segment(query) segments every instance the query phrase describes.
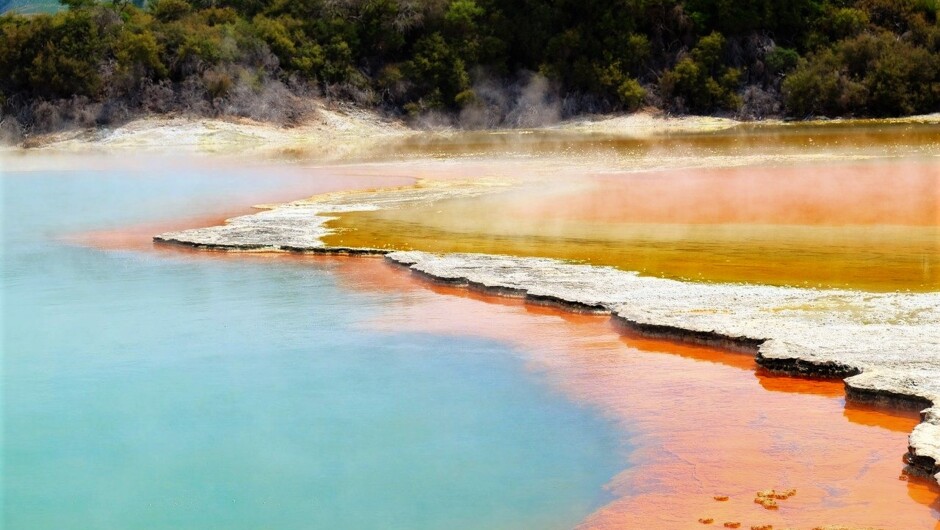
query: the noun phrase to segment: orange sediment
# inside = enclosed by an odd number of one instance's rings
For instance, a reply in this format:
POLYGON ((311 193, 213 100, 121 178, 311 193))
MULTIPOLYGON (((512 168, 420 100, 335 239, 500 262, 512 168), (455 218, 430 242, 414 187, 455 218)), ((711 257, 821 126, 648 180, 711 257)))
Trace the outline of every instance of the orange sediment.
POLYGON ((275 190, 236 197, 229 197, 223 207, 215 206, 213 213, 199 217, 173 218, 121 227, 68 234, 63 237, 64 241, 107 250, 147 250, 153 248, 153 237, 159 233, 202 227, 221 225, 230 218, 259 212, 253 205, 282 203, 325 193, 372 187, 411 184, 415 179, 405 175, 371 174, 364 172, 353 174, 317 169, 294 167, 282 171, 294 177, 290 184, 275 190))
POLYGON ((934 161, 905 160, 865 163, 663 171, 582 176, 581 180, 541 181, 537 185, 505 193, 429 204, 415 204, 389 210, 344 213, 327 225, 338 232, 326 238, 326 244, 440 252, 474 252, 558 258, 619 267, 649 275, 703 281, 741 281, 779 285, 845 287, 875 291, 940 289, 940 166, 934 161))
POLYGON ((933 481, 903 473, 908 432, 920 421, 915 414, 844 403, 842 382, 779 376, 758 369, 751 356, 719 349, 621 334, 606 317, 575 314, 466 290, 427 283, 379 258, 320 257, 283 254, 242 254, 208 253, 172 247, 162 249, 199 259, 244 259, 287 260, 328 268, 347 288, 399 297, 401 304, 361 325, 391 332, 411 331, 482 336, 515 344, 528 367, 569 398, 593 408, 621 428, 627 448, 623 471, 606 486, 614 498, 583 521, 582 528, 702 528, 701 518, 726 528, 809 528, 831 526, 940 530, 940 488, 933 481), (757 492, 770 493, 786 496, 773 511, 753 502, 757 492))
POLYGON ((757 371, 752 357, 719 349, 622 335, 603 317, 576 315, 459 289, 427 284, 378 260, 331 260, 338 277, 351 288, 399 294, 403 303, 363 325, 395 332, 412 330, 484 336, 516 344, 528 367, 570 398, 593 408, 622 427, 631 450, 623 471, 607 485, 615 499, 584 520, 583 528, 700 528, 699 519, 711 519, 714 524, 745 527, 808 528, 834 526, 940 530, 940 489, 932 480, 903 474, 907 435, 919 420, 915 414, 844 404, 842 382, 792 378, 757 371), (758 493, 778 504, 771 511, 753 502, 758 493))
POLYGON ((179 220, 170 220, 137 225, 116 229, 92 231, 73 234, 64 237, 64 241, 106 250, 147 250, 153 248, 153 236, 160 233, 197 227, 204 227, 224 224, 225 220, 234 216, 252 213, 252 209, 247 208, 240 210, 232 210, 223 214, 179 220))

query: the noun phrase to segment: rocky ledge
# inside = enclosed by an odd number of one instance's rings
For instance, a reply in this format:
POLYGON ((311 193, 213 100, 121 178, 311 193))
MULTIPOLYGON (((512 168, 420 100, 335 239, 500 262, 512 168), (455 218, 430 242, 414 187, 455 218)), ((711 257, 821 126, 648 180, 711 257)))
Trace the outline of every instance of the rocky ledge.
POLYGON ((908 459, 911 469, 940 478, 940 293, 872 293, 844 290, 823 290, 739 284, 704 284, 648 277, 613 268, 574 264, 550 259, 468 254, 438 255, 420 252, 391 252, 386 249, 325 247, 320 238, 330 231, 323 225, 337 212, 388 208, 410 201, 430 201, 490 192, 493 187, 449 182, 389 190, 332 194, 278 206, 255 214, 230 219, 225 225, 161 234, 154 241, 201 248, 234 251, 285 251, 310 253, 385 254, 387 259, 434 281, 463 286, 498 295, 523 297, 531 303, 558 306, 568 310, 611 315, 614 322, 637 333, 738 349, 755 354, 758 364, 774 371, 792 374, 844 378, 849 401, 876 402, 922 410, 922 421, 910 435, 908 459))
POLYGON ((738 284, 703 284, 648 277, 608 267, 572 264, 556 260, 472 254, 438 255, 420 252, 391 252, 385 258, 434 280, 504 296, 520 296, 533 303, 556 305, 573 311, 611 314, 614 321, 629 330, 647 335, 731 348, 755 353, 758 364, 768 369, 789 374, 844 378, 848 400, 874 402, 921 410, 923 422, 911 433, 908 459, 913 470, 940 477, 940 293, 871 293, 843 290, 821 290, 738 284))
POLYGON ((389 250, 339 247, 326 247, 320 239, 331 232, 325 225, 337 213, 391 208, 410 202, 428 202, 479 195, 509 186, 506 181, 477 181, 472 184, 462 181, 419 181, 416 185, 390 189, 330 193, 274 206, 259 206, 260 212, 228 219, 224 225, 165 233, 153 237, 156 242, 176 244, 209 250, 242 251, 283 251, 338 254, 384 254, 389 250))

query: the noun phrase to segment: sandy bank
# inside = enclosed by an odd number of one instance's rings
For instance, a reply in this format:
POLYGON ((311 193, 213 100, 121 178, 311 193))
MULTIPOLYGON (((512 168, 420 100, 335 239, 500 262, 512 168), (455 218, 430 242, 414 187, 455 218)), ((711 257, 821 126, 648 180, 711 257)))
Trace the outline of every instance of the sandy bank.
MULTIPOLYGON (((409 126, 404 121, 382 117, 374 111, 352 107, 338 107, 317 103, 314 114, 304 123, 289 128, 245 119, 218 119, 187 117, 157 116, 138 119, 115 128, 82 129, 32 136, 19 146, 0 146, 0 153, 28 149, 65 152, 106 151, 162 151, 237 154, 297 154, 325 160, 345 159, 366 153, 390 140, 420 135, 424 138, 445 138, 467 132, 455 129, 418 130, 409 126)), ((571 119, 538 130, 579 133, 626 138, 643 138, 724 131, 744 126, 794 127, 881 124, 940 124, 940 113, 882 120, 824 120, 793 122, 770 120, 762 122, 743 122, 728 118, 701 116, 674 117, 652 112, 640 112, 635 114, 590 116, 571 119)), ((495 134, 511 132, 525 134, 525 129, 494 130, 495 134)))
POLYGON ((487 193, 507 183, 494 180, 469 186, 459 182, 427 182, 418 186, 376 191, 336 193, 276 206, 256 214, 230 219, 225 225, 160 234, 154 240, 207 249, 239 251, 285 251, 311 253, 386 254, 388 259, 436 281, 473 287, 494 294, 523 297, 533 303, 560 306, 570 310, 611 315, 616 322, 642 334, 732 347, 755 353, 760 366, 785 373, 845 378, 848 399, 863 402, 880 402, 924 410, 922 422, 910 436, 910 463, 920 471, 940 477, 940 293, 876 293, 737 284, 703 284, 648 277, 613 268, 573 264, 551 259, 468 254, 439 255, 417 252, 390 252, 385 249, 326 247, 320 238, 329 232, 324 224, 337 212, 390 208, 414 201, 430 201, 487 193))
POLYGON ((760 121, 743 122, 736 119, 706 116, 691 116, 673 117, 666 115, 643 112, 619 116, 603 116, 574 119, 560 124, 554 128, 581 132, 630 136, 645 136, 657 134, 681 134, 714 132, 726 130, 741 126, 804 127, 815 127, 884 124, 940 124, 940 113, 885 119, 820 119, 797 121, 786 121, 778 119, 771 119, 760 121))
POLYGON ((1 148, 9 152, 26 149, 75 153, 89 151, 96 152, 125 151, 239 154, 290 153, 295 150, 324 159, 335 159, 347 157, 389 138, 406 136, 414 132, 397 121, 385 119, 373 112, 355 108, 331 107, 319 103, 311 117, 304 123, 289 128, 247 119, 218 119, 177 116, 155 116, 138 119, 114 128, 80 129, 32 136, 21 145, 1 148))

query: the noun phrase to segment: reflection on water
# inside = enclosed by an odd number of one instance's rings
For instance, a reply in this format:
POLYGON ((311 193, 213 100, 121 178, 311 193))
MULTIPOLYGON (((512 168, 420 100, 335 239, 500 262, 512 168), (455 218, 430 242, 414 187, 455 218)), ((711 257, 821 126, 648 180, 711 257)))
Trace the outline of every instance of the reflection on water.
POLYGON ((385 210, 345 213, 328 225, 338 231, 325 240, 330 244, 444 252, 475 252, 561 258, 617 267, 656 276, 703 281, 744 282, 820 287, 844 287, 875 291, 909 290, 928 291, 940 289, 940 163, 929 160, 904 159, 869 162, 656 171, 635 173, 611 172, 541 179, 510 192, 385 210))

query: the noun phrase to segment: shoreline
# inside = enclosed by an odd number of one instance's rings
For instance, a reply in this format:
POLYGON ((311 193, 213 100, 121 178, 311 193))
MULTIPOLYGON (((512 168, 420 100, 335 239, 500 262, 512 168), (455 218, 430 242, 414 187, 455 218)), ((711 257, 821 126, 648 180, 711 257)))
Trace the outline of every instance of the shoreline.
MULTIPOLYGON (((643 337, 720 348, 753 355, 757 366, 780 375, 844 381, 846 403, 866 404, 895 410, 918 412, 921 420, 911 434, 906 459, 909 471, 920 476, 931 477, 940 485, 940 395, 922 393, 909 386, 899 386, 878 379, 886 376, 876 369, 868 369, 830 359, 822 360, 788 351, 777 341, 669 325, 658 324, 625 316, 617 309, 600 302, 592 303, 555 295, 533 294, 527 289, 503 285, 494 285, 467 277, 433 273, 421 267, 421 261, 412 259, 413 255, 428 255, 422 252, 408 252, 379 249, 336 247, 305 248, 288 246, 277 248, 263 245, 230 247, 216 244, 196 244, 155 236, 154 243, 162 245, 187 247, 201 251, 263 253, 278 252, 324 256, 383 257, 386 262, 409 271, 425 281, 450 287, 464 288, 488 296, 523 299, 524 303, 552 308, 576 314, 609 316, 615 327, 643 337)), ((504 258, 500 256, 477 255, 484 258, 504 258)), ((446 258, 452 255, 430 256, 446 258)), ((515 258, 537 260, 541 258, 515 258)))
MULTIPOLYGON (((451 287, 463 288, 489 296, 523 299, 524 303, 552 308, 576 314, 609 316, 615 329, 643 337, 724 349, 754 356, 756 366, 780 375, 842 381, 845 386, 846 403, 866 404, 893 410, 919 412, 921 421, 912 434, 905 459, 909 471, 924 477, 931 477, 940 485, 940 455, 936 444, 940 439, 940 399, 936 394, 928 397, 909 388, 901 388, 888 385, 872 384, 872 379, 879 376, 878 371, 832 360, 820 360, 780 351, 779 341, 727 334, 713 330, 707 331, 676 326, 658 324, 625 316, 616 306, 612 307, 602 302, 592 303, 557 295, 535 294, 526 288, 492 284, 474 279, 470 276, 451 276, 446 273, 429 272, 415 256, 428 255, 422 252, 388 252, 383 255, 387 262, 408 270, 423 280, 451 287)), ((479 255, 488 258, 501 258, 497 256, 479 255)), ((444 259, 450 255, 439 255, 444 259)))
POLYGON ((415 127, 400 119, 383 116, 372 110, 348 106, 330 106, 316 101, 314 114, 302 123, 292 126, 284 126, 242 118, 207 118, 187 116, 159 115, 140 117, 118 126, 68 130, 31 136, 16 145, 0 144, 0 155, 34 151, 74 153, 137 150, 156 152, 169 150, 196 153, 313 156, 329 161, 345 160, 368 152, 383 142, 404 139, 419 135, 433 139, 445 139, 456 134, 527 134, 540 132, 575 133, 634 139, 728 131, 737 128, 778 128, 898 125, 940 125, 940 113, 895 118, 871 119, 838 118, 832 119, 743 121, 731 118, 693 115, 671 116, 661 112, 641 111, 630 114, 592 115, 579 116, 534 129, 516 128, 474 129, 443 128, 425 129, 415 127))
MULTIPOLYGON (((784 375, 844 380, 847 402, 851 401, 920 412, 921 422, 911 434, 907 458, 909 467, 926 476, 932 476, 940 485, 940 394, 933 391, 924 392, 905 380, 904 374, 887 374, 875 367, 867 367, 851 361, 842 362, 839 355, 820 356, 811 351, 791 351, 786 341, 777 338, 761 338, 712 329, 661 323, 637 314, 620 305, 583 299, 575 292, 569 297, 563 293, 541 294, 541 287, 536 282, 530 290, 524 282, 513 281, 513 286, 500 283, 492 284, 493 277, 484 274, 479 277, 458 272, 460 266, 435 268, 436 262, 445 260, 452 255, 431 255, 421 252, 391 252, 384 258, 406 267, 426 278, 455 286, 465 287, 491 295, 522 297, 526 302, 555 307, 576 313, 609 314, 614 324, 642 336, 724 348, 754 354, 758 366, 784 375)), ((479 258, 505 261, 505 257, 480 255, 479 258)), ((593 268, 589 265, 567 265, 573 268, 593 268)), ((517 260, 539 260, 539 258, 517 258, 517 260)))
POLYGON ((473 193, 486 193, 487 189, 467 189, 455 183, 334 194, 280 205, 258 213, 230 219, 224 225, 154 235, 156 244, 180 245, 203 250, 234 252, 282 252, 300 254, 376 255, 433 282, 467 288, 487 294, 523 298, 527 303, 557 307, 580 313, 610 315, 615 324, 641 335, 734 349, 754 355, 759 366, 778 373, 844 380, 846 400, 921 411, 921 422, 910 434, 907 459, 912 468, 940 483, 940 363, 929 355, 940 343, 940 333, 935 328, 940 318, 940 293, 889 293, 735 284, 705 284, 642 276, 614 268, 572 264, 549 258, 524 258, 478 254, 436 254, 326 245, 319 239, 330 231, 324 225, 335 212, 393 207, 414 200, 436 200, 473 193))
POLYGON ((211 118, 180 115, 153 115, 136 118, 115 127, 78 128, 29 136, 17 145, 0 144, 0 154, 33 152, 92 153, 132 151, 228 154, 274 154, 307 151, 321 156, 342 159, 352 155, 367 144, 391 138, 405 137, 418 131, 406 127, 403 123, 385 118, 372 111, 350 107, 331 107, 315 100, 312 115, 293 127, 235 117, 211 118))
MULTIPOLYGON (((864 516, 843 518, 833 514, 815 516, 808 506, 825 499, 825 492, 783 471, 791 464, 776 460, 763 465, 748 450, 754 449, 767 456, 775 455, 763 437, 752 437, 729 444, 744 443, 746 448, 724 456, 732 468, 696 469, 702 475, 688 475, 698 466, 713 462, 715 446, 724 448, 726 429, 699 425, 708 448, 689 456, 680 451, 691 443, 696 421, 722 414, 738 417, 734 410, 760 411, 765 406, 768 413, 784 422, 763 425, 774 433, 786 429, 789 421, 822 426, 828 417, 833 419, 833 435, 841 421, 893 431, 893 443, 878 445, 882 430, 861 432, 871 437, 847 436, 842 443, 827 445, 825 433, 814 443, 817 428, 809 428, 807 443, 829 455, 817 464, 838 476, 855 477, 852 455, 879 455, 880 480, 856 483, 870 493, 898 490, 895 479, 901 471, 900 489, 917 501, 906 514, 896 514, 899 518, 929 515, 939 491, 933 480, 897 467, 908 432, 918 421, 916 415, 891 409, 842 403, 843 386, 830 379, 780 376, 755 365, 753 356, 725 350, 646 338, 616 329, 605 316, 587 315, 510 296, 494 296, 471 285, 457 286, 434 280, 386 259, 277 253, 202 252, 177 245, 158 245, 155 250, 196 260, 246 261, 263 265, 271 261, 305 266, 328 263, 344 284, 358 292, 402 296, 413 302, 401 311, 376 315, 362 326, 393 332, 420 328, 432 333, 475 334, 520 345, 538 374, 547 369, 546 377, 570 398, 600 410, 629 433, 633 415, 643 425, 640 446, 629 460, 636 464, 615 475, 605 487, 615 499, 594 512, 576 528, 661 527, 666 513, 674 528, 697 528, 696 518, 708 515, 718 521, 745 521, 743 529, 760 522, 783 528, 889 528, 888 519, 864 516), (700 377, 681 388, 699 389, 677 394, 677 416, 688 418, 667 426, 665 434, 647 423, 660 418, 665 425, 672 421, 655 402, 673 385, 682 385, 683 375, 669 369, 686 360, 703 361, 700 374, 712 374, 713 366, 735 370, 734 379, 700 377), (771 513, 751 502, 754 492, 771 487, 799 487, 798 501, 771 513), (632 485, 643 484, 643 472, 666 473, 676 489, 664 494, 631 489, 632 485), (758 397, 722 413, 726 400, 749 384, 769 393, 763 398, 758 397), (532 336, 516 331, 520 314, 528 318, 554 318, 554 323, 543 322, 543 331, 532 336), (811 420, 788 400, 811 397, 825 398, 824 411, 813 409, 811 420), (465 314, 448 299, 487 304, 479 319, 467 317, 478 314, 467 305, 465 314), (610 357, 610 343, 635 348, 637 356, 610 357), (667 511, 682 490, 681 512, 667 511), (731 495, 731 503, 716 503, 711 495, 731 495), (733 467, 741 465, 744 479, 735 483, 733 467), (412 288, 428 292, 429 300, 409 294, 412 288), (711 394, 696 405, 692 397, 700 392, 711 394), (645 352, 654 352, 665 364, 649 359, 645 352), (650 374, 630 370, 642 367, 654 369, 650 374), (708 412, 694 413, 695 406, 707 406, 708 412), (454 311, 439 313, 445 305, 454 311), (761 472, 776 479, 760 478, 761 472), (673 454, 684 455, 677 463, 673 454)), ((798 457, 793 469, 810 470, 798 457)), ((899 527, 920 528, 928 525, 906 524, 899 527)), ((840 483, 853 484, 851 477, 840 483)), ((793 439, 802 445, 804 437, 793 439)))

